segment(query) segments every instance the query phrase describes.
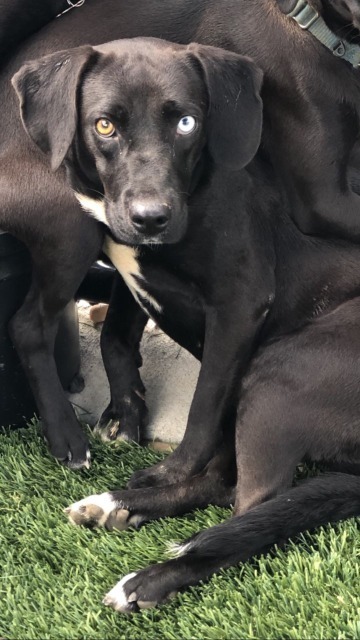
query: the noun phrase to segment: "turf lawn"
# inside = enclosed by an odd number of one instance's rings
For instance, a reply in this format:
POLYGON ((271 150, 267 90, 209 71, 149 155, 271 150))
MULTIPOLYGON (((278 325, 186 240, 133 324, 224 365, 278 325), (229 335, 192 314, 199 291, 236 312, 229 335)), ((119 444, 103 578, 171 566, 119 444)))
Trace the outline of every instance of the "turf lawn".
POLYGON ((319 530, 315 535, 305 535, 284 550, 223 572, 206 583, 179 595, 167 605, 132 616, 120 615, 102 605, 102 596, 124 574, 162 560, 167 540, 178 541, 202 528, 219 522, 228 515, 228 510, 212 508, 182 518, 162 520, 145 526, 139 531, 118 532, 92 531, 68 525, 62 509, 85 495, 124 485, 133 470, 150 464, 159 459, 160 455, 133 445, 107 446, 97 442, 92 443, 93 464, 90 471, 71 472, 54 462, 48 453, 35 423, 30 428, 0 432, 0 568, 0 637, 8 639, 141 639, 158 639, 304 638, 360 638, 360 546, 358 528, 355 520, 319 530))

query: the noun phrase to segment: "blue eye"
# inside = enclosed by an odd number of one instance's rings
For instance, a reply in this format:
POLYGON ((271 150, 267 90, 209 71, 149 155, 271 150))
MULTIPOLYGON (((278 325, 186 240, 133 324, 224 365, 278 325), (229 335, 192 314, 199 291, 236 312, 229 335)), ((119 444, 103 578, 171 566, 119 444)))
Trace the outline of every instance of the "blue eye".
POLYGON ((178 133, 182 135, 187 135, 191 133, 195 130, 196 126, 196 121, 194 117, 190 116, 186 116, 182 117, 178 124, 177 129, 177 133, 178 133))

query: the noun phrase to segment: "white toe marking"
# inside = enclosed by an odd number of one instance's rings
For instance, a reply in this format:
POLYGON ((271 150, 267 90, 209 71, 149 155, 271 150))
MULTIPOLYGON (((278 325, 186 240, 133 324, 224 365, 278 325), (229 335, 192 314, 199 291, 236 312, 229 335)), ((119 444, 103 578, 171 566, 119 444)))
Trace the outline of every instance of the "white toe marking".
POLYGON ((106 595, 103 600, 103 603, 108 606, 113 606, 117 610, 123 611, 127 609, 128 605, 128 600, 124 591, 123 586, 131 579, 137 575, 137 572, 132 572, 121 579, 106 595))
POLYGON ((103 246, 103 251, 109 258, 126 283, 135 299, 138 303, 144 309, 146 313, 150 313, 143 305, 141 299, 146 300, 158 313, 162 313, 162 307, 138 282, 144 279, 140 270, 140 266, 137 259, 138 253, 135 248, 116 243, 107 236, 103 246))
POLYGON ((136 528, 143 522, 144 522, 145 518, 143 515, 138 514, 130 517, 128 522, 128 526, 130 526, 136 528))
POLYGON ((83 466, 88 469, 90 469, 91 465, 91 455, 90 450, 87 450, 86 455, 86 461, 83 466))
POLYGON ((79 511, 81 507, 85 507, 89 505, 93 505, 99 507, 103 511, 103 515, 101 517, 98 521, 99 526, 103 526, 108 518, 111 512, 118 506, 117 502, 113 499, 111 494, 107 492, 100 494, 95 494, 87 497, 75 503, 69 507, 68 515, 69 519, 72 524, 76 524, 71 516, 71 512, 75 511, 79 511))
POLYGON ((75 192, 75 196, 83 209, 92 217, 108 226, 106 215, 105 205, 104 200, 100 199, 94 199, 84 195, 80 193, 75 192))

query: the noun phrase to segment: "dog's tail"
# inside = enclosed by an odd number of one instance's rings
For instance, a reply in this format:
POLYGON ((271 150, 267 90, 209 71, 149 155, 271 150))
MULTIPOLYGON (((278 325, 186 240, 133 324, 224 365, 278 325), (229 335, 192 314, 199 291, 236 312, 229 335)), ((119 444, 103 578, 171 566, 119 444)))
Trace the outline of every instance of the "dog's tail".
POLYGON ((265 552, 275 544, 282 543, 289 538, 307 530, 311 530, 323 525, 354 516, 360 515, 360 477, 341 473, 333 473, 312 478, 278 496, 252 509, 242 516, 236 516, 229 520, 195 535, 176 549, 176 555, 202 564, 207 563, 212 572, 224 567, 246 561, 251 557, 265 552))

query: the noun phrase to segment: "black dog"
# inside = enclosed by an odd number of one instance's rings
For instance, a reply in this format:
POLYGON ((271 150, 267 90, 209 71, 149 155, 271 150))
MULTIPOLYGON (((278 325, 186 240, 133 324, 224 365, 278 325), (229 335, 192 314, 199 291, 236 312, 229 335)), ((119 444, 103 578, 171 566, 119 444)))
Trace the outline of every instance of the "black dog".
MULTIPOLYGON (((297 225, 305 231, 359 238, 358 196, 351 190, 349 180, 357 183, 357 153, 359 88, 358 71, 333 55, 309 33, 303 31, 281 11, 293 10, 295 0, 245 0, 184 0, 166 5, 158 0, 136 0, 136 11, 133 0, 94 0, 54 21, 29 41, 4 69, 0 78, 0 92, 7 119, 2 131, 0 176, 2 199, 0 227, 14 233, 28 245, 33 261, 33 283, 24 305, 12 323, 11 332, 34 392, 51 450, 56 457, 75 467, 88 463, 87 442, 60 387, 52 354, 54 337, 61 310, 74 293, 91 263, 99 254, 105 229, 88 217, 81 216, 77 202, 65 183, 63 172, 53 176, 44 163, 43 158, 26 139, 18 118, 15 97, 9 87, 9 79, 24 61, 66 46, 73 46, 87 42, 94 44, 116 37, 139 35, 161 36, 180 42, 198 41, 251 55, 266 72, 262 94, 265 100, 264 144, 291 202, 291 213, 297 225)), ((135 394, 131 407, 115 397, 116 383, 111 380, 113 401, 99 427, 107 433, 108 416, 113 420, 111 432, 136 438, 144 409, 141 397, 135 394), (117 422, 129 413, 131 425, 122 432, 117 422), (134 412, 139 414, 136 426, 132 416, 134 412)), ((42 19, 32 16, 27 3, 15 0, 20 16, 14 43, 47 19, 47 1, 36 0, 37 10, 43 8, 42 19)), ((316 3, 333 22, 332 29, 340 31, 349 19, 349 13, 329 12, 337 2, 316 3)), ((4 5, 0 10, 5 13, 8 43, 13 22, 9 18, 10 6, 4 5)), ((191 412, 190 423, 196 429, 198 413, 191 412)), ((57 161, 67 154, 65 145, 59 149, 57 161)), ((53 11, 65 8, 60 3, 53 11)))
POLYGON ((200 534, 177 549, 178 558, 125 577, 104 600, 120 611, 133 611, 160 603, 180 588, 197 582, 220 568, 240 561, 303 529, 360 513, 360 477, 342 474, 315 478, 298 488, 290 489, 297 462, 304 459, 356 466, 360 463, 358 420, 360 377, 359 368, 360 248, 354 244, 306 237, 294 225, 270 164, 259 155, 245 168, 258 146, 261 124, 258 71, 249 61, 229 53, 197 45, 182 47, 154 40, 137 39, 60 54, 26 65, 14 79, 22 100, 24 124, 34 140, 57 166, 59 144, 70 145, 68 177, 80 200, 108 226, 112 238, 106 241, 107 252, 121 273, 113 301, 120 309, 110 307, 110 317, 113 379, 118 379, 122 402, 130 407, 142 392, 137 366, 139 338, 148 313, 171 336, 203 361, 185 438, 176 451, 154 470, 140 472, 132 478, 129 489, 88 497, 66 509, 73 523, 124 529, 158 517, 178 514, 211 503, 223 505, 234 502, 235 519, 200 534), (63 98, 61 74, 71 64, 73 85, 79 92, 78 132, 74 135, 74 100, 63 98), (94 200, 93 193, 102 187, 105 197, 94 200), (53 106, 57 111, 57 127, 53 126, 53 106))
MULTIPOLYGON (((160 602, 174 591, 244 557, 251 545, 238 544, 237 533, 244 525, 239 513, 252 522, 251 551, 270 543, 281 535, 357 512, 359 501, 348 500, 346 491, 341 494, 341 509, 335 487, 359 488, 360 480, 352 476, 318 479, 275 500, 276 530, 271 516, 270 501, 290 487, 296 463, 303 458, 356 464, 360 461, 357 428, 359 373, 357 348, 360 278, 360 248, 354 245, 309 238, 298 231, 284 206, 270 165, 259 156, 244 170, 259 145, 261 127, 260 74, 250 61, 230 53, 196 45, 182 47, 153 40, 135 40, 65 52, 26 65, 13 79, 22 102, 23 122, 30 135, 57 166, 66 148, 68 177, 80 200, 108 226, 113 239, 107 242, 107 250, 123 275, 121 306, 126 320, 116 342, 117 363, 130 374, 138 369, 131 334, 144 323, 144 307, 164 329, 203 361, 192 411, 198 410, 199 432, 188 431, 181 446, 157 472, 156 481, 166 467, 165 487, 123 491, 87 498, 68 509, 72 521, 125 528, 162 515, 172 515, 211 502, 226 504, 235 497, 235 513, 239 517, 181 547, 183 557, 127 577, 105 600, 120 610, 132 610, 160 602), (261 507, 248 511, 266 500, 267 529, 256 538, 258 512, 263 523, 261 507), (213 423, 207 425, 206 441, 201 442, 201 403, 213 423), (101 183, 106 198, 92 198, 101 183), (233 414, 240 395, 235 437, 233 414), (278 504, 285 505, 284 519, 278 520, 278 504), (79 110, 76 115, 74 93, 79 93, 79 110), (63 73, 67 79, 67 92, 64 96, 63 73), (234 462, 234 437, 236 442, 236 472, 234 462), (286 500, 297 504, 290 511, 286 500), (316 511, 308 508, 310 497, 316 511), (142 244, 138 254, 132 246, 142 244), (222 439, 218 426, 223 421, 222 439)), ((128 403, 137 389, 129 387, 128 403)))
MULTIPOLYGON (((18 90, 23 96, 23 116, 31 134, 56 167, 65 155, 69 176, 80 193, 83 205, 110 227, 114 239, 132 242, 179 241, 171 248, 160 247, 137 256, 130 250, 120 250, 120 268, 135 296, 147 310, 163 319, 163 327, 198 356, 209 356, 197 392, 201 406, 205 393, 216 413, 208 434, 205 422, 197 438, 189 428, 183 476, 204 467, 200 474, 175 486, 117 493, 89 499, 69 510, 73 520, 124 527, 165 514, 173 514, 213 501, 223 504, 232 500, 234 484, 232 415, 243 372, 249 370, 242 383, 240 408, 236 433, 238 478, 235 513, 239 514, 288 487, 296 462, 304 456, 358 462, 355 422, 358 383, 356 356, 349 363, 348 352, 355 353, 359 250, 355 247, 305 238, 297 231, 272 185, 277 181, 266 161, 259 158, 244 172, 236 169, 252 157, 256 128, 250 132, 250 151, 219 168, 215 154, 231 151, 231 117, 222 127, 218 142, 225 141, 218 151, 212 142, 213 127, 218 123, 210 90, 210 136, 198 142, 191 166, 189 234, 181 240, 186 213, 175 197, 176 179, 163 203, 153 197, 153 184, 147 172, 148 158, 143 154, 145 194, 129 193, 120 193, 108 175, 109 159, 121 165, 119 135, 136 124, 121 108, 116 115, 105 113, 97 120, 97 133, 105 139, 101 147, 94 145, 94 139, 80 134, 71 145, 74 117, 57 109, 56 100, 46 101, 46 94, 62 84, 62 74, 73 79, 64 102, 73 104, 71 93, 75 76, 83 70, 90 87, 100 61, 88 50, 75 55, 68 53, 29 67, 17 77, 18 90), (341 380, 352 395, 346 399, 347 419, 344 427, 344 392, 333 393, 341 366, 341 380), (207 348, 215 332, 222 333, 223 354, 212 354, 207 348), (37 117, 39 96, 46 105, 46 118, 37 117), (114 216, 114 202, 126 216, 120 223, 114 216), (166 310, 180 310, 177 323, 166 310), (193 235, 196 211, 201 230, 193 235), (88 194, 100 184, 99 199, 88 194), (201 253, 210 269, 198 263, 201 253), (224 426, 222 439, 218 437, 221 418, 224 426), (222 215, 219 228, 218 210, 231 212, 222 215), (228 304, 234 313, 228 324, 228 304), (166 275, 159 288, 159 272, 166 275), (219 452, 205 465, 215 448, 219 452), (329 389, 334 405, 328 407, 329 389), (224 240, 227 228, 232 241, 224 240), (234 285, 232 298, 227 284, 234 285), (269 447, 275 452, 268 461, 269 447), (327 364, 322 372, 318 362, 327 364), (55 123, 63 137, 56 133, 55 123), (317 387, 311 390, 309 380, 317 387), (318 379, 313 382, 315 368, 318 379)), ((128 610, 162 601, 172 591, 203 578, 221 566, 227 566, 298 530, 358 512, 358 479, 351 476, 320 479, 283 497, 253 509, 249 514, 199 536, 182 550, 185 557, 138 573, 108 599, 115 607, 128 610), (257 536, 258 527, 267 521, 267 527, 257 536), (309 498, 313 501, 315 513, 309 509, 309 498), (294 502, 290 511, 287 501, 294 502)), ((163 148, 170 143, 163 122, 163 118, 150 121, 151 147, 161 128, 163 148)), ((176 125, 193 135, 192 122, 200 118, 182 114, 176 125)), ((236 113, 242 91, 222 94, 236 113)), ((198 68, 192 66, 192 73, 206 73, 207 66, 198 50, 198 68)), ((180 455, 173 457, 174 479, 181 478, 180 455)), ((236 78, 219 75, 231 88, 237 87, 236 78)), ((82 114, 92 105, 79 93, 82 114)), ((136 351, 138 338, 132 334, 129 341, 131 351, 136 351)), ((136 385, 138 378, 136 364, 128 358, 136 385)), ((129 136, 123 151, 128 156, 134 140, 129 136)), ((144 481, 159 482, 159 474, 150 473, 144 481)), ((121 350, 121 335, 118 343, 121 356, 129 356, 129 350, 121 350)), ((131 163, 126 178, 132 186, 131 163)), ((130 303, 127 325, 134 316, 130 303)), ((141 64, 139 57, 133 67, 136 72, 141 64)), ((160 165, 160 185, 162 181, 164 168, 160 165)), ((119 259, 110 243, 109 252, 119 259)), ((144 319, 138 316, 139 332, 144 319)), ((133 482, 139 485, 145 479, 140 477, 133 482)), ((132 397, 123 398, 130 407, 132 397)), ((213 87, 207 76, 205 86, 213 87)), ((226 69, 234 68, 228 59, 226 69)))

